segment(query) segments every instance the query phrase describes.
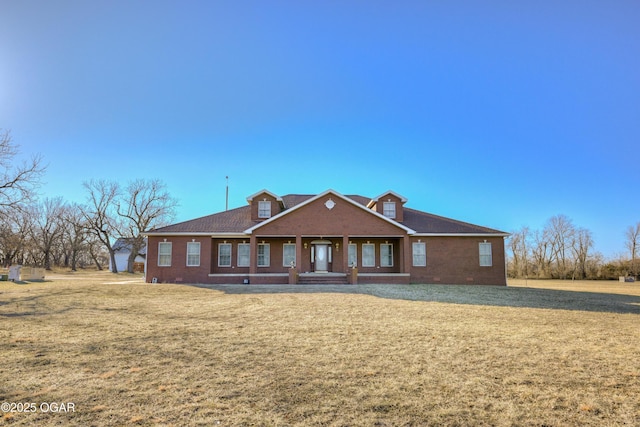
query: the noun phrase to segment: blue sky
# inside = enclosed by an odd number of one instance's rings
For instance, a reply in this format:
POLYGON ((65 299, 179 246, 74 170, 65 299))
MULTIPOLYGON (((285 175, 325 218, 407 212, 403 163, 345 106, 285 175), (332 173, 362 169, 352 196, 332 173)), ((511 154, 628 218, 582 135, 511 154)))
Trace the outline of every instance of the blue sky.
POLYGON ((49 165, 41 195, 83 201, 83 180, 161 178, 180 202, 177 221, 224 210, 225 176, 229 176, 230 207, 244 205, 246 197, 265 187, 276 194, 318 193, 330 188, 345 194, 379 195, 390 188, 408 198, 410 207, 507 231, 526 225, 539 230, 550 216, 563 214, 593 232, 597 250, 609 257, 624 252, 624 229, 640 220, 639 173, 640 133, 640 1, 317 1, 23 1, 0 0, 0 128, 9 129, 24 154, 41 153, 49 165))

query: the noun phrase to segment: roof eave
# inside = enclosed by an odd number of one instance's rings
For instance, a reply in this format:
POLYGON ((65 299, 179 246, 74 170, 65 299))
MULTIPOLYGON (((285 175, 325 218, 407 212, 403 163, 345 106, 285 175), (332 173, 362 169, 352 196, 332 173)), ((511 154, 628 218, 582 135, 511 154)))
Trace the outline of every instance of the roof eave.
POLYGON ((379 201, 380 198, 382 197, 390 194, 398 198, 403 204, 407 202, 409 200, 408 199, 401 195, 391 190, 389 190, 372 199, 369 203, 371 205, 379 201))
POLYGON ((252 202, 254 198, 262 194, 267 194, 272 197, 277 201, 281 202, 283 201, 281 197, 265 189, 262 190, 254 194, 247 197, 247 202, 250 203, 252 202))
POLYGON ((419 237, 506 237, 510 236, 510 233, 500 233, 502 232, 494 233, 423 233, 417 232, 412 236, 419 237))
POLYGON ((201 236, 210 237, 227 237, 231 238, 242 237, 248 237, 246 233, 240 232, 149 232, 141 234, 146 237, 178 236, 179 237, 201 236))

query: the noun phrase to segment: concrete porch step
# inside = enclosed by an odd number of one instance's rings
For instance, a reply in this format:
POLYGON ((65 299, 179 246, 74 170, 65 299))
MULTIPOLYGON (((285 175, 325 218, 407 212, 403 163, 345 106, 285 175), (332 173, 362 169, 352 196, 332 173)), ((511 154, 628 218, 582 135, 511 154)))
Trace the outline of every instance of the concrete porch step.
POLYGON ((302 285, 307 284, 311 285, 326 284, 348 284, 347 275, 343 273, 300 273, 298 279, 298 283, 302 285))

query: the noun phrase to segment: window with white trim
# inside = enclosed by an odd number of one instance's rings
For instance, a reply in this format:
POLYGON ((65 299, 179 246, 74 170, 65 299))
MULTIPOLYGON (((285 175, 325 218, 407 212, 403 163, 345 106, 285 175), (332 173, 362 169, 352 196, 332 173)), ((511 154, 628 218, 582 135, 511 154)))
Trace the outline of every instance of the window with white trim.
POLYGON ((384 243, 380 245, 380 261, 381 267, 393 267, 393 244, 384 243))
POLYGON ((351 267, 357 267, 357 244, 353 244, 351 242, 348 246, 348 266, 351 267))
POLYGON ((259 201, 258 204, 258 218, 270 218, 271 216, 271 201, 265 201, 259 201))
POLYGON ((387 217, 392 219, 396 218, 396 202, 392 202, 388 201, 390 202, 383 202, 383 215, 387 217))
POLYGON ((375 245, 367 243, 362 245, 362 267, 375 267, 375 245))
POLYGON ((296 245, 291 243, 284 243, 283 246, 283 266, 287 267, 296 266, 296 245))
POLYGON ((257 249, 258 250, 257 255, 257 267, 266 267, 270 266, 270 244, 266 243, 259 243, 257 249))
POLYGON ((218 267, 231 267, 231 259, 232 245, 229 243, 219 243, 218 248, 218 267))
POLYGON ((187 255, 186 266, 200 266, 200 254, 201 246, 200 242, 187 242, 187 255))
POLYGON ((158 266, 171 266, 172 248, 172 242, 159 242, 158 251, 158 266))
POLYGON ((479 245, 479 266, 492 266, 492 244, 487 242, 480 242, 479 245))
POLYGON ((237 246, 237 262, 238 267, 250 267, 250 244, 246 243, 239 243, 237 246))
POLYGON ((422 267, 426 266, 426 242, 412 242, 412 246, 413 266, 422 267))

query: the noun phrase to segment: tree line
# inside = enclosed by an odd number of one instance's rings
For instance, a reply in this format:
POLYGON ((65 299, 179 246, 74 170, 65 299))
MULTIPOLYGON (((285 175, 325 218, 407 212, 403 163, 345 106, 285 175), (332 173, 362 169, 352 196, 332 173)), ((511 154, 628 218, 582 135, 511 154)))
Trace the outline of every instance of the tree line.
POLYGON ((10 132, 0 130, 0 263, 4 266, 15 264, 41 266, 50 270, 54 265, 74 269, 93 265, 101 271, 111 261, 112 271, 117 272, 114 243, 118 238, 124 238, 131 247, 127 270, 133 273, 133 264, 136 256, 144 245, 143 232, 167 224, 173 219, 177 202, 167 191, 164 183, 156 179, 136 179, 125 185, 109 180, 93 180, 83 183, 87 203, 81 204, 66 201, 61 197, 38 199, 36 191, 45 169, 40 156, 34 156, 27 162, 15 163, 19 148, 12 140, 10 132))
MULTIPOLYGON (((0 265, 7 266, 13 264, 40 266, 50 269, 55 265, 75 269, 92 265, 101 270, 111 261, 113 271, 117 272, 114 243, 119 238, 125 238, 131 247, 127 270, 132 272, 135 257, 144 245, 143 232, 169 223, 174 218, 177 201, 167 193, 165 184, 159 180, 137 179, 125 185, 109 180, 93 180, 83 183, 87 202, 83 204, 67 202, 61 197, 38 199, 36 190, 45 170, 42 157, 36 155, 20 164, 15 161, 19 151, 8 131, 0 129, 0 265)), ((625 229, 625 245, 629 253, 612 260, 606 260, 601 253, 595 251, 591 230, 577 226, 565 214, 549 218, 542 230, 533 230, 526 226, 512 232, 506 243, 508 256, 507 269, 509 277, 526 278, 589 279, 612 279, 621 276, 637 276, 640 269, 638 254, 640 247, 640 222, 625 229)))
POLYGON ((520 278, 585 279, 616 279, 620 276, 638 276, 640 266, 637 259, 640 242, 640 222, 627 228, 625 232, 625 246, 629 252, 611 260, 606 260, 602 254, 594 250, 594 243, 591 231, 585 228, 576 226, 566 215, 557 215, 548 219, 542 230, 532 230, 526 226, 512 232, 507 241, 508 260, 507 269, 509 277, 520 278))

